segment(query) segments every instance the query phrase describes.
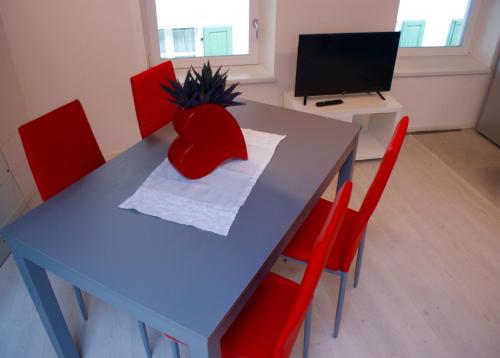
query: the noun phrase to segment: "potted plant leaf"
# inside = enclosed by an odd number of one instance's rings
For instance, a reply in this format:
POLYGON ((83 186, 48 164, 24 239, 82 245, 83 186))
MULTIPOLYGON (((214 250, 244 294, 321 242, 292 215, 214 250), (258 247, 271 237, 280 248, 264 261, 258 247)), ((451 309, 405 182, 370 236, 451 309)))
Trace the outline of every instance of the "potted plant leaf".
POLYGON ((237 122, 225 107, 245 104, 234 100, 241 92, 235 92, 237 83, 233 84, 226 88, 227 71, 223 73, 220 66, 214 73, 209 62, 204 64, 201 72, 197 72, 193 67, 189 69, 183 85, 177 80, 169 80, 169 84, 161 87, 170 95, 170 101, 178 106, 173 119, 174 128, 178 136, 171 144, 168 151, 168 159, 179 172, 186 177, 192 179, 200 178, 208 174, 225 161, 233 158, 248 159, 245 140, 237 122))

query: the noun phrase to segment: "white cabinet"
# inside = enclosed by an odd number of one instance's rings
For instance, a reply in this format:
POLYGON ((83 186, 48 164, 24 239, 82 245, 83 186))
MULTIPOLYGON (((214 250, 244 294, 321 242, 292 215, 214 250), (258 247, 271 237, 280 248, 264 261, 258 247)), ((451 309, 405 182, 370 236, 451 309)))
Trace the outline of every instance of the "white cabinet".
POLYGON ((287 91, 284 96, 284 106, 291 109, 349 122, 356 123, 362 126, 362 130, 359 139, 356 160, 374 159, 382 157, 392 135, 394 127, 401 116, 402 110, 402 106, 390 96, 384 94, 385 101, 380 98, 377 94, 326 96, 308 98, 307 104, 303 106, 303 97, 294 97, 293 91, 287 91), (315 102, 341 98, 344 103, 337 105, 322 107, 317 107, 315 102))

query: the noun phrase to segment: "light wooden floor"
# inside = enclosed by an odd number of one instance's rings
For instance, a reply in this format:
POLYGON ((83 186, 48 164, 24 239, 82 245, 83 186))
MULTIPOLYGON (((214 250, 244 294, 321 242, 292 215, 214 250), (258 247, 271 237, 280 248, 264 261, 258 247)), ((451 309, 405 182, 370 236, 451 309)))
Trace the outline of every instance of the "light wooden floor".
POLYGON ((465 130, 434 133, 423 133, 414 136, 417 140, 428 148, 446 164, 458 173, 477 190, 500 209, 500 148, 492 142, 488 141, 481 135, 473 129, 465 129, 465 130))
MULTIPOLYGON (((500 357, 500 211, 483 195, 472 187, 412 136, 408 136, 394 174, 368 229, 365 259, 359 289, 348 288, 343 322, 339 338, 335 340, 330 337, 338 284, 338 277, 325 274, 315 295, 312 334, 311 357, 500 357)), ((89 309, 89 321, 84 323, 81 319, 69 285, 51 276, 54 287, 73 335, 81 349, 83 357, 145 357, 133 319, 92 297, 85 296, 89 309)), ((53 357, 53 351, 12 259, 10 258, 0 270, 0 357, 53 357)), ((357 209, 378 165, 377 161, 357 163, 355 170, 352 206, 357 209)), ((299 264, 279 261, 273 270, 296 280, 301 277, 303 267, 299 264)), ((150 332, 155 357, 169 357, 168 344, 157 332, 150 332)), ((302 345, 299 339, 292 356, 299 358, 302 345)), ((324 195, 333 198, 334 188, 334 184, 324 195)), ((181 355, 188 356, 187 348, 182 348, 181 355)))

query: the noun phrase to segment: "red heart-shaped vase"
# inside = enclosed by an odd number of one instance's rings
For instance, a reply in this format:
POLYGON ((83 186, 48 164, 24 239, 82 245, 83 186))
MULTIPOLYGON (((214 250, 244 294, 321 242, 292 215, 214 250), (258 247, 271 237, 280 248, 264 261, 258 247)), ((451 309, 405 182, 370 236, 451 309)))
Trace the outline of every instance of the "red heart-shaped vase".
POLYGON ((187 109, 178 108, 174 115, 173 124, 178 136, 171 144, 168 151, 168 159, 181 174, 190 179, 197 179, 207 175, 225 161, 233 158, 248 159, 246 144, 240 128, 233 116, 222 106, 214 104, 206 104, 187 109))

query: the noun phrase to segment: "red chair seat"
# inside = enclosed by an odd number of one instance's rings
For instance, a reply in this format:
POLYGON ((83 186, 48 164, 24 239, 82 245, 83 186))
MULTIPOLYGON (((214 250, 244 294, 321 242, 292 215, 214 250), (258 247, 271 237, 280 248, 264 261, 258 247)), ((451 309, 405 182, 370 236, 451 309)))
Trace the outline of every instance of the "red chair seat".
MULTIPOLYGON (((309 262, 315 238, 318 236, 321 229, 331 208, 333 203, 324 199, 320 199, 308 217, 304 222, 284 251, 283 255, 289 257, 305 262, 309 262)), ((345 245, 349 243, 348 238, 352 236, 352 231, 358 215, 357 211, 348 208, 341 226, 338 237, 327 261, 326 268, 334 271, 341 270, 343 255, 345 251, 345 245)))
MULTIPOLYGON (((273 273, 269 273, 221 340, 222 358, 232 357, 245 358, 260 358, 273 357, 274 347, 282 330, 296 301, 300 286, 296 283, 273 273)), ((300 325, 291 340, 295 341, 299 331, 300 325)))

